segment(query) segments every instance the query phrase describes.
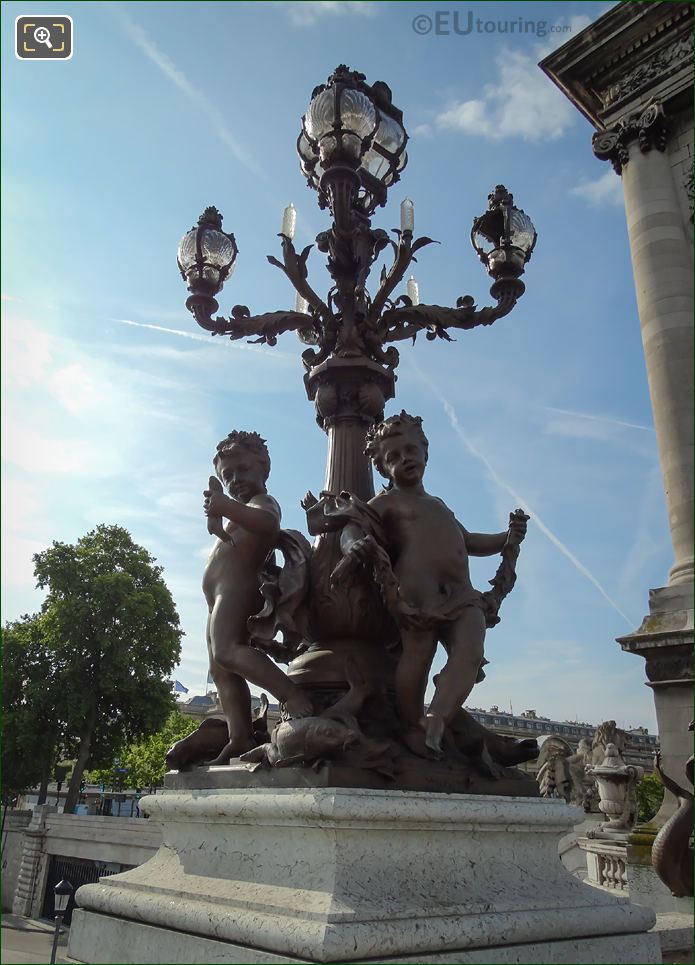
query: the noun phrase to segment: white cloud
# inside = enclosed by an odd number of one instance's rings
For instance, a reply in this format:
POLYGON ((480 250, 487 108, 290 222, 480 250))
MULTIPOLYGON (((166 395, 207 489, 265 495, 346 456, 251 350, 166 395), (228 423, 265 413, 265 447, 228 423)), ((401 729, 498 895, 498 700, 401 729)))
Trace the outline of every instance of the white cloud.
POLYGON ((76 415, 92 410, 98 404, 102 389, 91 374, 82 366, 76 363, 72 363, 57 370, 50 379, 49 390, 59 403, 71 414, 76 415))
POLYGON ((588 202, 591 207, 603 207, 607 205, 616 206, 622 206, 624 201, 621 178, 609 166, 600 177, 589 181, 584 181, 571 189, 571 194, 588 202))
MULTIPOLYGON (((50 542, 50 537, 48 533, 44 542, 34 539, 28 539, 14 535, 10 537, 5 545, 5 551, 2 558, 2 580, 6 595, 6 602, 11 603, 10 592, 35 586, 33 555, 46 549, 50 542)), ((34 607, 38 609, 38 602, 34 607)))
POLYGON ((294 26, 301 27, 312 26, 321 20, 333 16, 344 16, 348 15, 366 17, 373 17, 376 13, 376 3, 363 0, 296 0, 296 2, 282 4, 287 10, 291 22, 294 26))
POLYGON ((423 123, 415 127, 411 133, 411 137, 415 137, 430 138, 433 136, 433 131, 431 125, 426 123, 423 123))
POLYGON ((24 388, 44 379, 52 363, 54 350, 52 337, 23 315, 5 317, 2 327, 2 381, 4 386, 13 385, 18 388, 24 388))
POLYGON ((52 426, 47 426, 47 432, 38 431, 27 423, 10 415, 2 441, 2 458, 28 474, 35 474, 38 463, 50 467, 50 473, 58 475, 77 475, 94 479, 107 478, 122 467, 121 459, 106 440, 99 449, 89 439, 67 432, 50 435, 52 426))
POLYGON ((559 139, 573 123, 577 115, 576 109, 537 67, 536 58, 526 53, 505 48, 496 59, 498 74, 496 80, 485 87, 482 98, 455 102, 436 116, 435 123, 441 128, 481 136, 496 141, 519 136, 526 141, 553 140, 559 139))

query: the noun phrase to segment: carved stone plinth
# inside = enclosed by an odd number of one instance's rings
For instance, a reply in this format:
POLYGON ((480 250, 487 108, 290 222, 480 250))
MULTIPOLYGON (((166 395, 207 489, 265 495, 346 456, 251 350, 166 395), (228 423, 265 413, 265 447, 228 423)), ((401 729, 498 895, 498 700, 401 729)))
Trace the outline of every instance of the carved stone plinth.
POLYGON ((656 919, 652 912, 582 884, 566 872, 557 857, 557 839, 581 814, 559 801, 328 788, 173 792, 143 799, 140 806, 163 826, 163 843, 156 856, 138 868, 79 889, 71 929, 69 955, 89 963, 318 962, 517 962, 650 963, 660 961, 658 938, 646 933, 656 919))
MULTIPOLYGON (((693 610, 692 585, 683 584, 649 591, 650 611, 639 628, 633 633, 617 639, 622 649, 644 657, 647 685, 653 689, 663 770, 674 779, 679 781, 684 772, 686 762, 692 753, 692 737, 687 728, 693 717, 693 610)), ((653 821, 655 827, 662 826, 676 809, 675 797, 667 790, 660 810, 653 821)))

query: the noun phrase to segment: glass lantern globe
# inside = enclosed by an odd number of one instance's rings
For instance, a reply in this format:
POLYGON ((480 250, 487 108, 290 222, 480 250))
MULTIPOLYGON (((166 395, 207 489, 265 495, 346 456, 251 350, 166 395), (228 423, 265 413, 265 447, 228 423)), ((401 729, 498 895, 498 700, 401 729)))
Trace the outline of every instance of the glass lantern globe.
POLYGON ((297 143, 301 169, 311 187, 318 191, 321 208, 330 204, 324 174, 340 166, 356 172, 359 182, 356 205, 369 216, 376 206, 385 203, 387 188, 396 182, 407 161, 405 150, 407 135, 402 123, 402 113, 391 103, 391 91, 385 83, 366 84, 364 75, 340 65, 326 83, 316 88, 302 124, 302 130, 297 143))
POLYGON ((238 251, 234 235, 222 231, 222 216, 215 207, 207 207, 198 220, 198 225, 186 233, 179 244, 177 262, 182 275, 191 291, 197 294, 203 293, 213 296, 219 292, 234 270, 238 251))
POLYGON ((502 185, 498 185, 488 197, 488 210, 482 215, 474 219, 471 235, 472 244, 489 273, 495 279, 502 277, 518 277, 523 273, 530 258, 537 239, 535 227, 527 214, 514 206, 512 194, 502 185))

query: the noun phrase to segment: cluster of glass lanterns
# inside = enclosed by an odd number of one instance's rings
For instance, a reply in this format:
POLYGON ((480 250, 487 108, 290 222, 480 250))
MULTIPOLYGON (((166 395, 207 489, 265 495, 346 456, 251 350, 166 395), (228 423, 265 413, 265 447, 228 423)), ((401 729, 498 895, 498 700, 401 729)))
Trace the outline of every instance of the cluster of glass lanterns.
MULTIPOLYGON (((311 187, 317 191, 320 206, 331 208, 337 227, 349 228, 354 214, 369 218, 375 209, 386 202, 387 189, 397 181, 407 162, 406 146, 408 137, 402 122, 402 112, 393 105, 390 88, 381 81, 368 86, 363 75, 341 64, 326 83, 316 88, 302 122, 302 130, 297 143, 301 169, 311 187)), ((488 198, 488 210, 474 220, 471 236, 473 246, 493 280, 518 279, 530 257, 536 241, 536 232, 530 218, 513 204, 513 198, 503 185, 498 185, 488 198)), ((216 208, 209 207, 180 242, 178 253, 179 268, 193 296, 214 297, 234 270, 238 250, 234 235, 222 231, 222 217, 216 208)), ((412 232, 412 202, 406 201, 409 206, 405 227, 412 232)), ((291 239, 294 231, 286 228, 284 218, 282 233, 291 239)))

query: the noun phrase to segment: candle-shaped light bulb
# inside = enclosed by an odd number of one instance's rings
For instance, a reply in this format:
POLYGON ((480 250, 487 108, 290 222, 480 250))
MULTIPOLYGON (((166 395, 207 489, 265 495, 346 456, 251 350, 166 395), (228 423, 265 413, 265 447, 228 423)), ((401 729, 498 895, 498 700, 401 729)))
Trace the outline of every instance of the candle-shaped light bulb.
POLYGON ((407 231, 412 233, 414 229, 414 204, 408 197, 402 201, 400 208, 400 223, 401 231, 403 232, 407 231))
POLYGON ((294 238, 296 223, 296 210, 293 204, 291 203, 284 209, 282 221, 281 233, 291 240, 294 238))
POLYGON ((295 311, 304 314, 308 314, 308 303, 306 299, 297 292, 295 303, 295 311))
POLYGON ((419 285, 414 276, 411 276, 407 282, 406 288, 407 294, 413 306, 417 306, 420 302, 419 285))

